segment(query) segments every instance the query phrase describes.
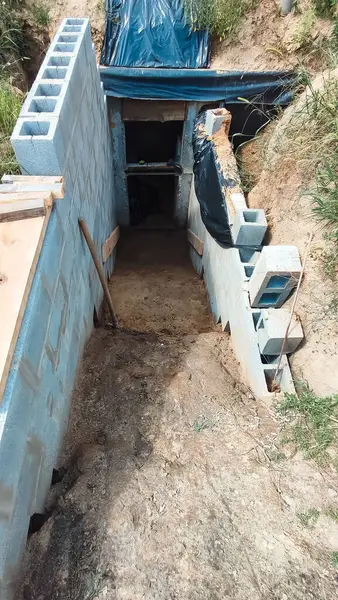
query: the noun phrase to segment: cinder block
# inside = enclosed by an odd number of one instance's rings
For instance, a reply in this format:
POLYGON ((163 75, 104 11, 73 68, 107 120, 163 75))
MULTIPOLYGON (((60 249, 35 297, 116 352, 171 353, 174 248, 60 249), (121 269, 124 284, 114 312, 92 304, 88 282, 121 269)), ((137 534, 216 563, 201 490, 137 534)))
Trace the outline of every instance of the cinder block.
MULTIPOLYGON (((259 319, 257 325, 257 332, 258 342, 261 354, 268 356, 280 354, 290 319, 290 311, 287 309, 277 309, 272 308, 261 310, 259 319)), ((294 352, 302 341, 304 337, 303 330, 300 321, 293 316, 285 345, 282 353, 288 354, 294 352)))
POLYGON ((244 247, 242 248, 238 248, 239 257, 242 264, 255 265, 260 257, 260 253, 254 248, 250 247, 244 247))
POLYGON ((222 127, 229 114, 227 110, 222 108, 218 108, 206 111, 205 129, 207 135, 211 136, 218 132, 222 127))
POLYGON ((271 246, 262 247, 263 248, 252 275, 249 284, 249 289, 251 306, 256 308, 281 307, 292 291, 297 284, 300 276, 301 268, 299 253, 297 247, 293 246, 271 246))
POLYGON ((56 118, 62 134, 65 150, 67 150, 75 116, 78 109, 79 100, 77 98, 76 105, 70 92, 70 82, 58 80, 41 80, 34 85, 26 100, 20 113, 20 117, 25 118, 56 118))
MULTIPOLYGON (((32 291, 37 281, 38 289, 27 305, 15 355, 1 407, 3 428, 0 432, 0 501, 3 510, 5 494, 8 490, 8 519, 12 519, 10 529, 4 519, 0 520, 0 593, 8 587, 4 579, 5 568, 10 564, 11 572, 16 569, 25 543, 30 514, 43 508, 56 455, 66 426, 71 394, 79 358, 92 327, 93 304, 100 304, 102 292, 90 255, 78 228, 77 217, 84 214, 98 248, 116 224, 111 134, 106 113, 106 107, 91 41, 88 19, 64 19, 44 60, 36 80, 27 98, 12 136, 12 143, 23 171, 31 175, 63 175, 65 179, 65 199, 55 203, 44 241, 32 291)), ((112 273, 113 256, 104 267, 108 275, 112 273)))
POLYGON ((277 375, 277 370, 279 359, 277 356, 270 364, 264 364, 262 365, 265 378, 266 382, 267 390, 270 392, 277 392, 276 388, 272 385, 275 381, 280 387, 280 390, 286 393, 294 394, 295 390, 292 376, 287 356, 283 354, 280 364, 278 373, 277 375))
POLYGON ((62 175, 66 154, 66 148, 61 133, 59 121, 56 117, 42 117, 19 117, 11 137, 11 142, 22 171, 25 175, 62 175))
POLYGON ((265 216, 264 210, 260 209, 254 209, 244 208, 236 211, 235 217, 232 229, 232 237, 233 241, 236 246, 245 246, 258 247, 261 245, 267 229, 267 222, 265 216))
POLYGON ((244 279, 247 281, 249 281, 252 275, 254 269, 254 265, 252 264, 247 264, 243 263, 244 275, 244 279))

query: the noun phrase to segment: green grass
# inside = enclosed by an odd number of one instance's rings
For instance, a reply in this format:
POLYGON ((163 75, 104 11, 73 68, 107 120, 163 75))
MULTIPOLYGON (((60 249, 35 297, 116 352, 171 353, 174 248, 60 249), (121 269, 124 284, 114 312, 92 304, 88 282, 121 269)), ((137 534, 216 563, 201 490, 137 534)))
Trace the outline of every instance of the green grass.
POLYGON ((316 22, 316 16, 314 11, 312 7, 309 7, 301 16, 299 24, 292 37, 293 41, 297 46, 299 48, 306 49, 313 44, 312 31, 314 26, 316 22))
POLYGON ((44 3, 35 3, 32 7, 32 13, 37 24, 42 27, 48 27, 51 21, 50 12, 50 10, 48 6, 44 3))
POLYGON ((338 522, 338 507, 336 506, 330 506, 326 509, 325 514, 333 520, 338 522))
POLYGON ((24 45, 24 39, 21 25, 16 15, 15 9, 19 9, 19 1, 15 0, 8 0, 0 2, 0 58, 2 71, 4 71, 6 67, 10 67, 12 62, 14 62, 22 56, 24 45))
POLYGON ((333 551, 331 555, 331 560, 332 564, 335 569, 338 569, 338 553, 337 551, 333 551))
POLYGON ((311 0, 313 8, 314 8, 316 14, 321 17, 325 17, 329 18, 333 16, 334 14, 335 8, 337 4, 337 0, 311 0))
POLYGON ((256 0, 184 0, 186 16, 195 29, 201 29, 208 28, 212 34, 216 36, 221 40, 233 36, 236 32, 244 14, 256 5, 256 0))
POLYGON ((313 528, 316 524, 320 515, 320 513, 317 509, 313 508, 311 508, 305 512, 301 512, 297 513, 297 517, 298 517, 302 525, 307 528, 313 528))
POLYGON ((0 80, 0 174, 9 173, 14 173, 18 171, 18 165, 10 143, 10 137, 21 108, 22 98, 16 93, 11 84, 10 80, 0 80))
POLYGON ((295 445, 296 449, 302 451, 306 458, 312 459, 320 465, 330 464, 331 459, 328 449, 332 446, 336 445, 338 441, 337 429, 338 421, 338 394, 330 396, 322 397, 318 396, 306 386, 303 387, 299 394, 285 394, 284 398, 277 408, 278 413, 285 416, 292 417, 293 421, 289 425, 289 432, 283 443, 291 443, 295 445))
POLYGON ((208 419, 206 417, 202 416, 200 416, 195 422, 193 426, 193 428, 197 434, 201 432, 209 427, 210 427, 210 423, 208 419))

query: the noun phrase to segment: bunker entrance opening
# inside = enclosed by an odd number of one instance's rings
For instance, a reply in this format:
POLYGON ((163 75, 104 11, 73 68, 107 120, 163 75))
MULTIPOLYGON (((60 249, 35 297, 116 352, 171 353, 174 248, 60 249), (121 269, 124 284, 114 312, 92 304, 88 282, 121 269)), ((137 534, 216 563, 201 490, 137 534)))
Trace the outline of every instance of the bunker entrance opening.
POLYGON ((167 175, 158 174, 156 175, 141 175, 128 176, 128 193, 129 199, 130 221, 130 226, 136 226, 141 229, 173 229, 175 225, 174 217, 175 205, 176 188, 178 180, 173 174, 167 175))

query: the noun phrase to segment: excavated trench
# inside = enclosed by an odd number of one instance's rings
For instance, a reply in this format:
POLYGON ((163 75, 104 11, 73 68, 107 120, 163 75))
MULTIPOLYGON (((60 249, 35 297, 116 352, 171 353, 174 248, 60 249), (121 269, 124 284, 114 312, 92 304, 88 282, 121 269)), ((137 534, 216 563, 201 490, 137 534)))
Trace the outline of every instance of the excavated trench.
POLYGON ((320 497, 323 488, 310 465, 295 459, 283 477, 272 469, 265 450, 276 436, 276 423, 268 409, 256 400, 240 382, 238 365, 232 356, 228 337, 215 329, 210 318, 204 286, 191 266, 184 232, 177 230, 144 230, 130 228, 122 233, 111 288, 122 328, 115 332, 106 324, 95 330, 86 348, 73 397, 69 426, 59 463, 60 470, 51 489, 46 508, 48 520, 29 538, 22 570, 22 582, 16 600, 175 600, 219 600, 230 599, 277 600, 334 597, 336 584, 329 574, 323 576, 326 558, 321 549, 322 539, 311 545, 310 532, 302 531, 288 504, 289 496, 299 503, 305 501, 310 485, 312 498, 320 497), (302 472, 303 486, 299 487, 299 468, 302 472))

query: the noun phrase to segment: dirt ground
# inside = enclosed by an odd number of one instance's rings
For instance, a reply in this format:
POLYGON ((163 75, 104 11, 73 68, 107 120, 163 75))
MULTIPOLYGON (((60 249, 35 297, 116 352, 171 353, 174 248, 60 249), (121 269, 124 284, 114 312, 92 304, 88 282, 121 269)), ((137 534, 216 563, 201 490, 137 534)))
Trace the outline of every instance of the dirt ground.
MULTIPOLYGON (((296 9, 286 16, 281 15, 280 0, 259 0, 253 9, 248 11, 233 39, 214 42, 211 65, 215 69, 224 69, 246 71, 291 70, 301 63, 315 71, 321 68, 321 60, 316 51, 309 52, 308 48, 302 47, 302 39, 304 35, 304 22, 310 8, 310 0, 298 0, 296 9)), ((307 36, 307 42, 310 37, 315 43, 313 50, 321 44, 327 37, 331 29, 330 23, 327 19, 316 18, 307 36)))
POLYGON ((121 240, 111 287, 123 329, 117 332, 104 328, 96 329, 86 349, 73 398, 69 427, 60 461, 62 480, 52 486, 47 508, 50 518, 29 540, 23 567, 23 583, 16 600, 230 600, 332 600, 338 593, 338 580, 331 563, 331 552, 337 549, 338 524, 325 515, 326 506, 338 503, 338 488, 335 474, 327 471, 321 473, 298 455, 283 463, 273 461, 272 452, 278 425, 271 410, 256 400, 240 382, 240 374, 226 335, 212 327, 204 287, 192 269, 184 236, 173 232, 138 232, 121 240), (320 511, 318 522, 311 528, 302 524, 299 514, 314 507, 320 511))

